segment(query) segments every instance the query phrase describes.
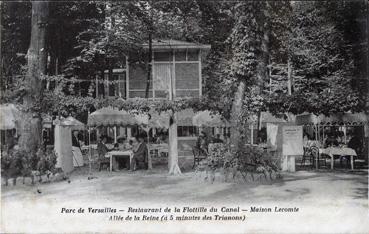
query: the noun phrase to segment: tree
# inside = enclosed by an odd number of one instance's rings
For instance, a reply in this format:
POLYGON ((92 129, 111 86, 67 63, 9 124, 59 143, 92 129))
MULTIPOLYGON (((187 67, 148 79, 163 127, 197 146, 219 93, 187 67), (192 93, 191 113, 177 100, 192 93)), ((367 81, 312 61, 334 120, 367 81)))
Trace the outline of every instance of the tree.
POLYGON ((357 111, 363 110, 365 96, 362 91, 358 82, 356 82, 358 74, 357 70, 363 70, 357 65, 363 56, 354 56, 360 54, 351 49, 357 44, 349 38, 350 33, 344 31, 353 26, 352 22, 347 14, 352 7, 351 3, 343 4, 342 0, 336 2, 296 2, 293 7, 293 12, 289 39, 287 40, 289 45, 287 49, 294 69, 293 73, 295 88, 291 96, 282 93, 278 94, 271 94, 268 104, 269 108, 274 112, 283 110, 298 114, 306 111, 321 114, 328 114, 336 112, 357 111))
POLYGON ((232 57, 229 70, 229 78, 233 84, 233 91, 234 95, 230 117, 232 126, 231 135, 231 140, 237 148, 239 143, 247 141, 248 135, 248 120, 253 114, 258 112, 260 101, 261 90, 266 74, 266 68, 269 54, 267 50, 268 46, 268 25, 267 21, 268 7, 268 2, 255 2, 238 3, 235 8, 235 15, 236 21, 229 39, 232 47, 232 57), (253 105, 254 109, 249 108, 253 105))
POLYGON ((27 73, 26 94, 23 100, 25 105, 28 109, 22 119, 22 131, 20 141, 20 147, 28 152, 36 152, 42 141, 41 136, 41 132, 42 128, 41 123, 41 119, 39 106, 43 97, 42 84, 40 77, 46 70, 46 29, 48 20, 49 6, 48 2, 32 1, 32 21, 31 38, 27 56, 27 63, 28 69, 27 73))
POLYGON ((31 13, 30 15, 31 4, 22 2, 9 2, 6 1, 1 3, 1 45, 1 62, 0 66, 1 72, 1 94, 4 98, 4 92, 11 87, 11 85, 15 80, 17 76, 22 76, 24 71, 23 67, 26 63, 25 55, 29 45, 30 32, 31 26, 31 13))

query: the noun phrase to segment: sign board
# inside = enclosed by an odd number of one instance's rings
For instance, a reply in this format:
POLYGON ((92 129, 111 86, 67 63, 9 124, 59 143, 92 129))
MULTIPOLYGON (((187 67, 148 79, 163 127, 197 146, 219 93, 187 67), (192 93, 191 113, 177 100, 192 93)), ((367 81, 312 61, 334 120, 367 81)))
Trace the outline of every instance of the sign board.
POLYGON ((282 134, 283 144, 282 151, 284 156, 293 155, 303 155, 303 131, 302 126, 283 126, 282 130, 282 134))

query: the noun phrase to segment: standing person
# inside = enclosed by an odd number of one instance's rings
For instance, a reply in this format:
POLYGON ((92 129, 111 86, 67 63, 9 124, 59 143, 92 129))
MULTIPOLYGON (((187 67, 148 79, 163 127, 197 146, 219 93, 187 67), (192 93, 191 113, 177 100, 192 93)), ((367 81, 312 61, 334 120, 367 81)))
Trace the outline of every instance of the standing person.
POLYGON ((145 166, 144 166, 147 171, 148 167, 148 149, 146 144, 144 141, 144 137, 141 135, 140 135, 136 137, 138 144, 134 147, 133 148, 133 155, 130 167, 130 170, 133 171, 137 170, 138 165, 139 167, 139 162, 143 162, 145 166))
POLYGON ((80 167, 83 166, 83 158, 78 137, 78 131, 74 131, 72 135, 72 144, 73 162, 74 166, 80 167))
POLYGON ((109 150, 107 146, 106 147, 106 143, 107 139, 106 136, 102 136, 101 135, 100 140, 97 145, 97 149, 99 156, 104 156, 109 150))

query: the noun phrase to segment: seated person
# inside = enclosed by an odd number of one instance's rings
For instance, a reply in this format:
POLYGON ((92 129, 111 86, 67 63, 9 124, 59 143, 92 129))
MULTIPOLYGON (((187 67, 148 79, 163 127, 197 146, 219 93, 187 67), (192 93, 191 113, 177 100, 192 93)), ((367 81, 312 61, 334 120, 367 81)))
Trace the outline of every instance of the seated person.
POLYGON ((138 144, 133 146, 133 154, 134 154, 131 161, 130 170, 134 171, 138 169, 140 162, 143 163, 144 163, 144 167, 147 171, 148 167, 148 149, 146 144, 144 141, 144 137, 140 135, 136 137, 138 144))
POLYGON ((339 145, 338 142, 337 138, 334 134, 330 134, 326 140, 325 142, 325 146, 328 147, 338 146, 339 145))
POLYGON ((124 150, 131 150, 133 147, 133 141, 131 138, 130 140, 126 139, 123 143, 123 146, 124 150))
POLYGON ((101 135, 100 140, 97 145, 97 150, 100 158, 100 156, 105 156, 105 155, 109 150, 107 146, 106 145, 107 138, 106 136, 102 136, 101 135))
POLYGON ((349 141, 348 143, 348 147, 354 149, 357 154, 360 154, 361 152, 362 142, 360 138, 356 135, 354 135, 349 141))
POLYGON ((104 157, 109 150, 107 146, 106 147, 106 143, 107 139, 106 136, 102 136, 101 135, 100 140, 97 145, 98 159, 100 163, 99 170, 101 170, 103 164, 110 164, 110 162, 109 158, 104 157))

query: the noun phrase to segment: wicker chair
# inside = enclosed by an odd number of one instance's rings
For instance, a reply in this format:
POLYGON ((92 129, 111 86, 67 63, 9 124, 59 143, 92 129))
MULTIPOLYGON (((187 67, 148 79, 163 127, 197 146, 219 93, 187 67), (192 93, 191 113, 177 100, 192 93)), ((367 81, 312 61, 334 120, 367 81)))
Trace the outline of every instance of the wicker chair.
POLYGON ((319 168, 320 164, 320 162, 324 162, 324 166, 327 167, 326 161, 326 157, 323 156, 319 154, 319 148, 316 146, 311 146, 310 149, 313 159, 315 167, 316 166, 316 168, 319 168), (315 164, 316 162, 318 164, 316 165, 315 164))
POLYGON ((312 167, 313 167, 315 162, 314 163, 314 158, 311 151, 311 148, 307 147, 304 147, 303 149, 304 151, 300 166, 305 166, 307 161, 308 163, 309 161, 309 165, 312 167))
POLYGON ((97 147, 98 157, 98 163, 99 171, 101 171, 101 170, 104 166, 105 164, 109 169, 110 165, 110 159, 106 157, 105 156, 106 152, 107 153, 105 149, 104 149, 99 143, 97 147))

